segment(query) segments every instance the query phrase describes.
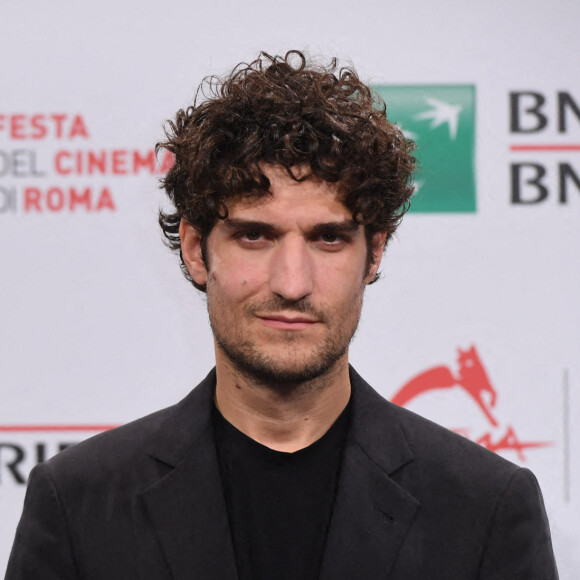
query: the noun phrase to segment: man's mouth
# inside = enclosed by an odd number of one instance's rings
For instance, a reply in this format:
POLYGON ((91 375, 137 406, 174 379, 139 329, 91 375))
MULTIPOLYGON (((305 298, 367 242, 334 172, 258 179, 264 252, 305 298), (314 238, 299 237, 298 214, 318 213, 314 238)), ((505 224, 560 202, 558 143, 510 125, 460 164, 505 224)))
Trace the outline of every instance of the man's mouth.
POLYGON ((265 324, 273 328, 289 330, 298 330, 308 328, 317 323, 319 321, 303 314, 295 313, 297 314, 270 314, 258 315, 258 318, 265 324))

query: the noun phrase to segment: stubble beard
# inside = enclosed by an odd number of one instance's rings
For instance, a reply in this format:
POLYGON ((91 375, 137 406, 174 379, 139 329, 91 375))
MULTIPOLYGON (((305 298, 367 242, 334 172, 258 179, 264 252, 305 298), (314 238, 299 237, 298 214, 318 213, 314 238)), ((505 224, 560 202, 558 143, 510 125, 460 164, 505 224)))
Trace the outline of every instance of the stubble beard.
MULTIPOLYGON (((231 363, 236 371, 255 385, 271 389, 281 394, 288 395, 305 388, 312 388, 316 385, 322 386, 323 379, 332 372, 336 364, 347 351, 358 325, 362 303, 362 296, 358 305, 358 315, 354 318, 345 315, 334 321, 326 338, 309 352, 300 347, 302 337, 294 331, 287 331, 283 339, 286 348, 284 356, 271 354, 242 332, 235 330, 228 332, 227 329, 235 329, 235 322, 225 321, 212 314, 211 300, 208 300, 210 323, 217 346, 231 363)), ((328 317, 316 310, 306 302, 288 302, 279 297, 257 307, 253 306, 246 309, 244 320, 253 320, 256 311, 267 312, 274 312, 282 310, 314 314, 321 324, 329 324, 328 317)), ((236 323, 243 324, 243 320, 236 323)))

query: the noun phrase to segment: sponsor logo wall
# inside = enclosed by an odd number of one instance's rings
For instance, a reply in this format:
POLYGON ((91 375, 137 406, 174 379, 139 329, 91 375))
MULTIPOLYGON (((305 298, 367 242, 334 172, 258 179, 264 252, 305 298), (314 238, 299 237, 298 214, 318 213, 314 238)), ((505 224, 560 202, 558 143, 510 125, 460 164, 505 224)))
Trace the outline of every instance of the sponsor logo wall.
POLYGON ((306 5, 294 15, 276 7, 267 26, 248 12, 226 21, 218 5, 207 6, 207 22, 193 38, 189 22, 197 16, 185 1, 151 13, 133 1, 67 12, 46 7, 6 6, 5 20, 15 26, 0 41, 6 57, 0 66, 3 98, 0 107, 0 266, 2 281, 0 319, 0 573, 5 567, 31 469, 56 453, 88 437, 168 405, 182 398, 208 371, 214 358, 203 298, 181 279, 177 259, 162 246, 155 215, 163 199, 157 180, 173 161, 169 155, 154 156, 154 144, 163 138, 162 122, 191 101, 198 81, 206 74, 228 70, 237 61, 251 59, 260 48, 274 54, 297 46, 350 59, 386 102, 388 115, 416 145, 420 163, 411 209, 385 256, 381 281, 368 289, 362 323, 350 354, 356 369, 386 397, 534 471, 542 487, 550 519, 561 577, 572 580, 578 571, 580 470, 577 459, 580 448, 578 384, 580 343, 580 85, 573 79, 579 43, 573 24, 580 16, 580 7, 570 4, 557 14, 548 6, 537 4, 534 19, 514 29, 515 16, 529 13, 529 4, 518 0, 507 8, 464 6, 416 9, 411 43, 407 23, 410 17, 405 6, 375 6, 371 17, 306 5), (295 36, 281 36, 275 18, 286 19, 295 36), (43 39, 47 28, 60 31, 50 46, 43 39))

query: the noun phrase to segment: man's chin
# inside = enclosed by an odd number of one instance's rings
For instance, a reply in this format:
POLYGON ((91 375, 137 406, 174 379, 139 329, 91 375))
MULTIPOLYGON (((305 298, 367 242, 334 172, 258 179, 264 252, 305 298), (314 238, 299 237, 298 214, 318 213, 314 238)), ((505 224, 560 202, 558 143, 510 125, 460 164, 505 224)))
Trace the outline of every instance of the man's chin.
POLYGON ((300 386, 318 379, 328 373, 330 368, 310 365, 308 366, 296 367, 288 368, 284 366, 258 367, 251 368, 251 375, 256 384, 260 384, 266 387, 282 392, 289 392, 294 391, 300 386))
POLYGON ((314 359, 306 356, 304 360, 296 353, 290 356, 286 353, 280 356, 269 354, 252 352, 248 353, 230 349, 220 344, 221 349, 237 370, 255 384, 281 392, 292 392, 305 383, 309 383, 329 373, 344 353, 340 352, 328 352, 322 353, 314 359))

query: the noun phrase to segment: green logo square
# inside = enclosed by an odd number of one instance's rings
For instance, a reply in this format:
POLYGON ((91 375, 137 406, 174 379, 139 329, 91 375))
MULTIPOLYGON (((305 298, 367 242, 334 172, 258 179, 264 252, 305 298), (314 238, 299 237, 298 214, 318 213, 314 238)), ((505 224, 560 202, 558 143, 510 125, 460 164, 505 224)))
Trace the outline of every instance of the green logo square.
POLYGON ((411 201, 411 212, 476 212, 475 161, 475 87, 471 85, 432 85, 388 86, 384 85, 372 87, 387 103, 387 115, 390 121, 398 125, 406 136, 416 142, 416 156, 419 161, 419 169, 415 178, 416 190, 411 201))

